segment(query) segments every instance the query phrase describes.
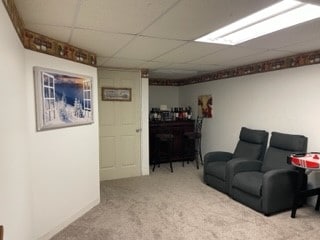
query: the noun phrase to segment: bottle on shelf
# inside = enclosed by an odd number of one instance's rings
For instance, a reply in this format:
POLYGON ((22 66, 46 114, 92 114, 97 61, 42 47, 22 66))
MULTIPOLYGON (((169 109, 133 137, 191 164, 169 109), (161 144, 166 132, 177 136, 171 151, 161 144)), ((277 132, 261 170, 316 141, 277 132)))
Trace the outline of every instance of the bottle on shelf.
POLYGON ((187 111, 187 118, 189 121, 192 117, 192 110, 190 106, 188 106, 187 111))
POLYGON ((175 107, 174 110, 175 116, 175 120, 178 120, 179 118, 179 112, 177 107, 175 107))
POLYGON ((175 108, 171 107, 170 115, 170 119, 174 121, 175 120, 175 116, 174 109, 175 108))
POLYGON ((182 107, 179 107, 179 120, 182 120, 183 118, 183 111, 182 107))

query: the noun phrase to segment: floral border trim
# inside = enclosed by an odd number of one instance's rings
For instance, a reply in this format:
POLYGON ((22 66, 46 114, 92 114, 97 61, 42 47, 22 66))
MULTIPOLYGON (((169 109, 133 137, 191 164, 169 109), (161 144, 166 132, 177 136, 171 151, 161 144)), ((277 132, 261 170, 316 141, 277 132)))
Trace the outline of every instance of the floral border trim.
POLYGON ((96 54, 87 51, 73 46, 69 44, 59 41, 37 33, 31 31, 27 29, 25 29, 23 21, 19 14, 14 2, 14 0, 2 0, 10 18, 24 47, 31 50, 39 52, 44 53, 69 60, 81 63, 96 67, 97 63, 97 59, 96 54))
POLYGON ((84 50, 73 46, 66 43, 61 42, 45 36, 25 29, 23 43, 24 47, 31 50, 40 52, 59 57, 93 66, 96 66, 96 55, 84 50))
POLYGON ((23 42, 24 26, 23 20, 22 19, 19 14, 14 2, 14 0, 2 0, 3 3, 13 24, 14 27, 21 41, 22 42, 23 42))
POLYGON ((148 69, 141 69, 141 78, 149 78, 149 73, 148 69))
POLYGON ((205 74, 201 76, 184 79, 173 80, 163 79, 150 79, 149 82, 150 85, 173 86, 180 86, 205 82, 210 81, 218 80, 228 78, 243 76, 253 74, 262 73, 266 72, 298 67, 309 65, 318 64, 320 63, 320 50, 309 52, 286 57, 274 59, 270 60, 237 67, 214 72, 213 73, 205 74))

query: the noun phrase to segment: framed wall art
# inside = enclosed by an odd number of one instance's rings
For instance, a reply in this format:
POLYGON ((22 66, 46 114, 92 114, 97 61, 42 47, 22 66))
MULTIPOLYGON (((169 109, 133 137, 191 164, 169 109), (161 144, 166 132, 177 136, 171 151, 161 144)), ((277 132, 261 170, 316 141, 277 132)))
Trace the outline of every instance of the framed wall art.
POLYGON ((93 123, 92 83, 92 77, 86 76, 38 67, 34 67, 35 95, 36 108, 37 130, 39 131, 64 127, 67 127, 93 123))
POLYGON ((212 118, 213 114, 213 106, 212 95, 202 95, 198 97, 198 114, 200 117, 207 118, 212 118))
POLYGON ((131 88, 116 88, 106 87, 102 87, 101 91, 102 95, 102 100, 105 101, 131 101, 131 88))

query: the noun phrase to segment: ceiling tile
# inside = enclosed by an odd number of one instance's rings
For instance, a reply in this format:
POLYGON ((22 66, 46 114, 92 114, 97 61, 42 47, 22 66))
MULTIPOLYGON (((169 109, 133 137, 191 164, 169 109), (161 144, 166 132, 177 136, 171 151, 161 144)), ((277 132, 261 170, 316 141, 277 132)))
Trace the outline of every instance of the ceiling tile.
POLYGON ((104 66, 102 65, 106 62, 111 58, 107 57, 99 57, 98 55, 97 60, 97 66, 104 66))
POLYGON ((277 50, 290 51, 296 53, 300 53, 312 51, 316 50, 320 50, 320 38, 319 38, 308 41, 302 42, 295 44, 290 45, 282 48, 280 48, 277 50))
POLYGON ((157 61, 167 62, 178 63, 185 63, 191 61, 195 59, 198 59, 209 54, 217 51, 227 47, 226 45, 212 44, 203 43, 197 42, 190 42, 163 55, 155 59, 157 61))
POLYGON ((149 77, 152 78, 163 78, 165 79, 169 77, 172 79, 181 79, 190 77, 194 76, 198 74, 198 71, 187 70, 175 69, 171 69, 173 68, 168 69, 164 68, 164 69, 151 70, 149 73, 149 77))
POLYGON ((316 38, 320 39, 320 19, 317 19, 285 29, 251 40, 243 43, 238 46, 254 48, 279 49, 287 46, 310 40, 316 38))
POLYGON ((146 69, 151 69, 162 68, 167 66, 171 64, 164 62, 149 61, 141 65, 141 68, 146 69))
POLYGON ((82 48, 98 54, 98 56, 103 57, 113 56, 116 52, 131 40, 134 38, 130 35, 120 34, 115 34, 81 29, 75 29, 72 36, 70 43, 71 44, 80 48, 82 48))
MULTIPOLYGON (((188 77, 195 73, 200 74, 272 59, 320 49, 320 19, 315 20, 248 41, 237 46, 232 46, 193 42, 194 39, 274 3, 281 0, 258 1, 254 0, 203 0, 199 1, 191 0, 84 0, 14 0, 27 29, 92 52, 97 54, 97 62, 98 66, 117 68, 142 68, 149 69, 154 74, 167 78, 176 78, 188 77)), ((318 0, 306 0, 315 2, 318 0)))
POLYGON ((136 34, 140 32, 152 23, 155 19, 161 15, 178 0, 163 0, 159 1, 141 0, 137 1, 127 0, 91 0, 89 1, 82 1, 77 21, 77 27, 88 28, 119 33, 127 33, 136 34))
POLYGON ((139 60, 134 59, 118 58, 110 58, 108 61, 104 62, 102 66, 106 67, 117 68, 142 68, 140 67, 147 62, 139 60))
POLYGON ((243 0, 239 1, 231 0, 204 0, 200 1, 190 0, 182 0, 174 7, 143 32, 143 35, 186 40, 193 40, 205 34, 221 27, 238 19, 272 4, 280 0, 257 1, 255 0, 243 0))
POLYGON ((173 64, 169 66, 170 68, 177 69, 193 70, 204 71, 211 71, 211 72, 220 70, 225 68, 225 66, 216 65, 212 64, 198 64, 188 63, 185 63, 181 64, 173 64))
POLYGON ((243 58, 244 57, 263 52, 266 50, 257 49, 253 49, 240 47, 233 46, 219 51, 215 53, 199 59, 191 62, 191 63, 200 64, 208 64, 223 65, 228 66, 229 62, 235 59, 243 58))
POLYGON ((44 24, 58 26, 64 26, 71 27, 75 18, 78 7, 79 1, 77 0, 60 1, 54 0, 15 0, 15 3, 20 14, 24 21, 29 24, 30 23, 44 24))
POLYGON ((294 55, 294 53, 289 51, 280 51, 272 50, 268 50, 261 53, 254 54, 246 57, 242 57, 234 60, 232 60, 228 63, 231 64, 228 66, 238 66, 255 63, 265 61, 283 57, 288 56, 294 55))
POLYGON ((29 30, 37 33, 41 33, 41 34, 60 41, 64 42, 68 42, 71 35, 72 29, 73 28, 65 27, 61 27, 48 25, 38 24, 27 24, 26 27, 29 30))
POLYGON ((134 58, 142 60, 151 60, 185 43, 182 41, 171 40, 161 39, 147 37, 143 37, 139 36, 141 37, 137 37, 126 46, 122 49, 116 55, 116 57, 127 58, 134 58))

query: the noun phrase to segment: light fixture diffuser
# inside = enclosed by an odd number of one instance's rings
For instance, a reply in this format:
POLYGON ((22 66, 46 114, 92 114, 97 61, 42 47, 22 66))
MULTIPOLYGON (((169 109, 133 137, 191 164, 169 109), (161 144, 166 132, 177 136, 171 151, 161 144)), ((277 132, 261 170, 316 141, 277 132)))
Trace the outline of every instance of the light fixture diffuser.
POLYGON ((308 4, 293 0, 284 0, 280 2, 255 13, 226 26, 195 40, 201 42, 235 45, 282 29, 283 29, 305 22, 315 19, 320 17, 320 6, 308 4))

